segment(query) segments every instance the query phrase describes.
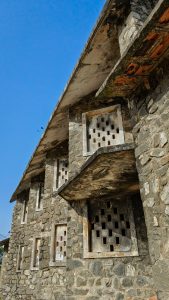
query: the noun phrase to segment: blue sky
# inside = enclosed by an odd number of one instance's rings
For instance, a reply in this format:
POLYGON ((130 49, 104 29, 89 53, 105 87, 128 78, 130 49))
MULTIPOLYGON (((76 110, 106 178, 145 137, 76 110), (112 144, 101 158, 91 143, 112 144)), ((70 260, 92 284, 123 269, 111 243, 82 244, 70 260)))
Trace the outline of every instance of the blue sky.
POLYGON ((90 1, 92 0, 64 0, 60 1, 56 0, 0 0, 0 43, 1 47, 0 64, 0 139, 1 143, 0 152, 1 165, 0 174, 0 234, 6 236, 10 228, 13 207, 14 205, 9 203, 9 199, 19 181, 31 155, 35 148, 43 132, 41 127, 46 127, 49 118, 80 55, 99 14, 106 0, 90 1))

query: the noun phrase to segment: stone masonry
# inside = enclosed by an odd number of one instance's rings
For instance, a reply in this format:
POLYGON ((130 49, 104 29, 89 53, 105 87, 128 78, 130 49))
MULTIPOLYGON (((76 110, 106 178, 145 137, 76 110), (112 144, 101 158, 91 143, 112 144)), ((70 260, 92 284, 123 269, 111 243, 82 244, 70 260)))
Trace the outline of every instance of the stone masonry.
MULTIPOLYGON (((169 106, 168 76, 167 61, 162 67, 165 74, 165 76, 161 74, 163 78, 159 85, 152 93, 148 93, 143 99, 139 99, 137 106, 133 105, 132 114, 135 113, 134 121, 136 124, 133 129, 136 146, 135 152, 140 183, 140 188, 143 204, 147 228, 149 244, 149 248, 151 259, 153 266, 153 275, 154 281, 159 291, 158 294, 159 299, 169 299, 169 287, 168 283, 169 275, 169 262, 168 258, 169 252, 169 214, 168 191, 168 178, 169 158, 168 153, 169 149, 168 143, 169 139, 168 124, 168 104, 169 106)), ((133 103, 137 103, 134 100, 133 103)))
POLYGON ((165 300, 169 300, 169 117, 169 51, 167 47, 169 43, 168 32, 164 37, 164 46, 155 30, 165 31, 159 20, 163 22, 166 30, 168 30, 169 16, 169 4, 167 0, 153 1, 119 1, 107 1, 100 18, 68 86, 50 121, 46 131, 19 185, 11 199, 16 201, 14 211, 8 252, 4 257, 1 277, 0 300, 165 300), (111 74, 107 71, 112 63, 104 58, 109 54, 112 37, 119 41, 118 49, 122 55, 115 66, 113 58, 111 74), (93 198, 78 199, 77 194, 90 190, 92 185, 98 188, 93 198), (83 151, 84 147, 91 142, 98 145, 98 150, 93 153, 83 151), (155 47, 155 69, 151 65, 149 45, 155 47), (136 63, 141 64, 143 60, 146 66, 140 80, 136 63), (145 31, 139 37, 144 47, 140 52, 140 47, 134 39, 141 30, 145 31), (73 199, 67 198, 64 193, 69 187, 74 193, 73 199), (105 68, 99 70, 100 60, 105 60, 105 68), (104 187, 99 187, 98 180, 104 181, 104 187), (87 92, 82 88, 88 79, 87 92), (94 70, 90 74, 86 70, 89 66, 94 70), (133 54, 135 49, 139 54, 139 58, 133 54), (116 84, 117 90, 112 88, 111 83, 116 84), (153 7, 156 15, 151 18, 153 7), (125 208, 124 213, 120 213, 121 207, 125 208), (100 88, 100 82, 106 80, 100 88), (58 187, 60 177, 62 184, 58 187), (153 30, 151 21, 155 23, 153 30), (161 55, 158 62, 157 55, 161 55), (138 79, 139 84, 134 85, 138 79), (143 51, 145 56, 140 56, 143 51), (101 39, 104 32, 104 40, 101 39), (162 46, 166 47, 164 52, 162 46), (144 22, 148 23, 147 28, 144 22), (77 86, 73 86, 77 81, 77 86), (78 84, 81 88, 77 89, 78 84))
POLYGON ((119 38, 120 50, 121 54, 123 54, 127 47, 131 46, 131 42, 135 37, 136 36, 143 25, 144 22, 154 7, 157 1, 155 0, 148 1, 138 0, 133 0, 131 1, 130 2, 131 10, 125 21, 119 29, 119 38))

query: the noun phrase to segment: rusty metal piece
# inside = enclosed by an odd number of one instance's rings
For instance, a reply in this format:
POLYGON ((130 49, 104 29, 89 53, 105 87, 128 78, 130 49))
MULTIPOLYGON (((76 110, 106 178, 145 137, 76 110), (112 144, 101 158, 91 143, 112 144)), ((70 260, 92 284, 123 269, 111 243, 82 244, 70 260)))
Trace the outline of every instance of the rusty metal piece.
POLYGON ((143 76, 148 75, 151 70, 152 70, 153 66, 154 65, 142 65, 144 66, 140 66, 140 67, 135 74, 135 75, 139 76, 143 76))
POLYGON ((141 65, 139 66, 138 64, 134 63, 130 63, 130 64, 127 69, 126 73, 129 75, 142 76, 148 75, 151 70, 153 67, 153 65, 151 64, 141 65))
POLYGON ((143 41, 143 42, 140 48, 136 51, 135 56, 139 56, 144 57, 150 49, 151 49, 158 39, 160 35, 159 33, 152 31, 151 31, 143 41))
POLYGON ((123 76, 117 76, 115 79, 114 84, 116 85, 120 85, 118 86, 123 85, 130 85, 135 86, 136 82, 136 78, 132 77, 129 77, 125 75, 121 75, 123 76))
POLYGON ((150 54, 150 58, 154 60, 156 60, 160 58, 160 57, 165 51, 169 46, 169 34, 167 34, 167 35, 163 37, 162 41, 159 43, 158 44, 152 51, 150 54))
POLYGON ((157 40, 158 36, 159 38, 159 33, 152 31, 147 35, 147 36, 145 40, 149 41, 152 40, 157 40))
POLYGON ((169 9, 168 7, 160 18, 159 21, 160 24, 164 24, 169 23, 169 9))
POLYGON ((135 63, 130 63, 127 69, 126 73, 129 75, 134 75, 138 69, 139 67, 139 65, 135 63))

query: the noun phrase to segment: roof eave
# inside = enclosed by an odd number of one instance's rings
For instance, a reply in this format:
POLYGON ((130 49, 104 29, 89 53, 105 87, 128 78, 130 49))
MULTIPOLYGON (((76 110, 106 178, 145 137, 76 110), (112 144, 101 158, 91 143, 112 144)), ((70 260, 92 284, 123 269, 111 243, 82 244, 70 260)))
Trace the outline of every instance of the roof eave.
MULTIPOLYGON (((15 191, 12 195, 10 201, 11 202, 15 201, 17 199, 17 195, 21 192, 22 188, 22 183, 24 182, 23 186, 24 188, 29 187, 29 180, 26 181, 25 178, 30 167, 39 150, 43 146, 45 139, 48 134, 49 129, 52 122, 56 118, 59 113, 61 113, 66 110, 67 105, 64 106, 65 95, 66 95, 71 84, 74 80, 79 69, 81 68, 83 60, 88 53, 91 44, 95 38, 100 27, 102 25, 110 10, 116 1, 117 0, 107 0, 102 11, 98 20, 91 34, 79 60, 76 66, 73 71, 69 81, 68 82, 51 116, 44 133, 41 138, 29 162, 15 191)), ((42 154, 41 165, 43 165, 45 158, 42 154)), ((67 122, 66 115, 62 120, 62 122, 67 122)), ((65 139, 64 135, 62 139, 65 139)))

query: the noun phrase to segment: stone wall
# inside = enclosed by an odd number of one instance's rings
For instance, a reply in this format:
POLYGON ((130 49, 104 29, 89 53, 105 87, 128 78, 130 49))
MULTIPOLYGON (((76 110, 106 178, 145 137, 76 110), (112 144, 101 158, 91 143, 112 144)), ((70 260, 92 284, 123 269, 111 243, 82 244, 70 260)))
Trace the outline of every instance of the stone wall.
POLYGON ((22 206, 22 202, 18 200, 15 206, 10 241, 8 256, 2 278, 2 286, 1 293, 2 300, 14 300, 21 299, 29 300, 64 299, 66 291, 65 288, 65 278, 66 268, 60 267, 49 267, 51 238, 51 229, 53 224, 60 223, 67 223, 67 209, 68 205, 65 200, 64 200, 58 196, 53 196, 53 183, 54 161, 56 157, 52 156, 47 158, 46 164, 45 181, 45 195, 43 201, 43 210, 39 211, 35 211, 36 205, 36 198, 37 184, 36 182, 32 183, 30 193, 28 205, 28 216, 27 223, 21 225, 22 206), (40 263, 39 270, 31 270, 31 266, 33 243, 35 237, 41 237, 40 263), (16 272, 18 251, 19 244, 24 246, 24 253, 23 270, 20 272, 16 272), (59 291, 60 298, 57 297, 59 291))
POLYGON ((121 300, 135 299, 134 300, 152 299, 155 294, 153 286, 151 266, 149 257, 145 223, 141 202, 138 195, 133 201, 134 214, 137 232, 139 255, 138 257, 133 257, 105 259, 83 259, 83 228, 82 224, 83 210, 84 203, 73 203, 69 205, 62 199, 58 197, 52 199, 47 197, 44 201, 44 208, 42 212, 35 212, 35 206, 34 189, 32 186, 29 204, 28 222, 24 225, 20 226, 21 204, 18 200, 16 204, 9 252, 2 284, 3 291, 2 296, 2 300, 15 300, 19 299, 32 300, 54 300, 75 300, 83 299, 90 300, 99 299, 108 300, 110 299, 121 300), (67 222, 68 226, 67 257, 67 267, 49 267, 49 254, 51 231, 51 226, 53 222, 67 222), (39 236, 42 238, 41 245, 41 254, 39 271, 31 270, 32 241, 34 236, 39 236), (19 244, 24 244, 25 248, 23 270, 20 274, 16 272, 16 263, 19 244))
POLYGON ((143 203, 148 234, 149 248, 153 269, 153 276, 155 285, 158 291, 158 300, 169 299, 169 214, 169 142, 169 80, 167 79, 168 75, 168 64, 166 60, 164 71, 162 68, 159 76, 154 75, 153 78, 154 82, 154 86, 159 86, 150 93, 142 93, 143 96, 134 99, 130 102, 131 112, 135 125, 133 130, 136 146, 135 154, 137 163, 137 167, 139 175, 141 190, 141 195, 143 203), (166 74, 166 76, 159 85, 158 80, 162 79, 163 74, 166 74))
MULTIPOLYGON (((37 183, 35 179, 32 182, 28 205, 28 216, 27 223, 21 225, 22 206, 22 202, 18 200, 15 207, 8 255, 8 259, 6 263, 6 270, 3 275, 2 282, 2 300, 17 300, 21 299, 30 300, 80 300, 95 300, 99 299, 106 300, 112 299, 117 300, 154 300, 155 294, 152 278, 152 270, 149 255, 144 215, 139 195, 135 196, 132 201, 138 242, 139 256, 135 257, 88 259, 83 259, 83 219, 85 202, 74 202, 68 203, 57 195, 53 190, 54 166, 55 159, 67 153, 67 144, 59 151, 59 147, 54 153, 49 153, 46 160, 45 177, 45 190, 43 202, 43 210, 39 211, 35 211, 36 203, 36 199, 37 183), (50 267, 50 257, 51 235, 52 225, 60 222, 67 223, 68 228, 67 253, 67 264, 63 267, 50 267), (31 265, 33 240, 36 236, 41 238, 40 263, 39 270, 32 270, 31 265), (23 269, 21 272, 16 272, 18 249, 20 244, 25 246, 24 256, 23 269)), ((82 165, 85 160, 82 153, 82 121, 81 114, 86 111, 116 104, 111 102, 105 105, 100 102, 97 103, 90 100, 84 104, 84 102, 70 110, 70 141, 69 145, 70 175, 74 173, 82 165)), ((131 127, 128 109, 124 103, 121 103, 122 107, 123 122, 126 133, 125 136, 126 142, 132 142, 131 127)))
MULTIPOLYGON (((85 203, 81 202, 71 202, 68 215, 68 242, 67 246, 68 250, 67 271, 67 299, 73 300, 78 299, 86 299, 90 300, 103 299, 107 300, 111 299, 120 300, 152 299, 156 299, 153 286, 151 266, 149 258, 148 247, 142 204, 138 195, 133 204, 137 234, 139 251, 139 257, 133 257, 98 259, 83 259, 83 212, 85 203)), ((69 152, 70 176, 77 171, 88 157, 83 157, 82 120, 82 113, 112 105, 118 104, 122 104, 122 110, 123 124, 125 132, 125 142, 128 143, 134 141, 131 133, 132 129, 130 121, 129 111, 125 102, 111 102, 107 103, 89 97, 77 105, 71 108, 69 114, 70 121, 69 128, 69 152)))

